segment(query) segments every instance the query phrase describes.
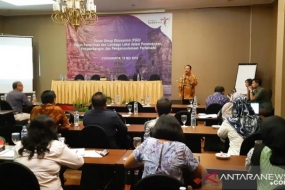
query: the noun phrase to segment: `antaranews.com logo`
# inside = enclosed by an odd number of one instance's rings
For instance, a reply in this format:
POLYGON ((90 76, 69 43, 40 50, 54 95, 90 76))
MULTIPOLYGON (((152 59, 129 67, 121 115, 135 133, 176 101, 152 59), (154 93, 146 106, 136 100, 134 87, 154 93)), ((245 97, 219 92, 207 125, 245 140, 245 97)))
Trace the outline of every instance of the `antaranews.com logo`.
POLYGON ((232 174, 234 173, 228 174, 220 174, 220 176, 218 176, 218 172, 216 171, 210 173, 205 176, 205 181, 207 181, 213 184, 217 184, 222 181, 252 181, 263 180, 267 181, 270 185, 275 186, 285 185, 285 174, 269 174, 271 173, 263 174, 252 174, 248 173, 246 174, 240 173, 232 174))

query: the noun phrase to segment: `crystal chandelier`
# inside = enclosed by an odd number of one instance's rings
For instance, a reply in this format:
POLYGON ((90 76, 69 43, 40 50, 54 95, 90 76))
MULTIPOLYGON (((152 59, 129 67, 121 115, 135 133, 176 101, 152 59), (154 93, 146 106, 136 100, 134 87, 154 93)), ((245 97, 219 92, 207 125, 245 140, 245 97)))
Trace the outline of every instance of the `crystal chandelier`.
POLYGON ((96 24, 98 20, 98 16, 96 14, 96 5, 94 5, 94 1, 92 0, 88 0, 86 1, 86 5, 84 7, 84 0, 57 0, 53 5, 53 13, 51 17, 54 22, 58 24, 72 24, 76 31, 77 30, 79 26, 88 25, 92 25, 96 24))

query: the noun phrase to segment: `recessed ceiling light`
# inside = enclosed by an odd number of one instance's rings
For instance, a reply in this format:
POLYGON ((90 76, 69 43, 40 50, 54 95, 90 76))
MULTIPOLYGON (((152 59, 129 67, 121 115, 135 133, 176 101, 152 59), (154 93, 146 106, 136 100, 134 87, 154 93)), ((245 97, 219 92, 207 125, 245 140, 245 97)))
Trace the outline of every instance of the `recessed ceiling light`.
POLYGON ((52 4, 56 2, 53 0, 0 0, 6 2, 10 4, 12 4, 18 6, 34 5, 50 4, 52 4))

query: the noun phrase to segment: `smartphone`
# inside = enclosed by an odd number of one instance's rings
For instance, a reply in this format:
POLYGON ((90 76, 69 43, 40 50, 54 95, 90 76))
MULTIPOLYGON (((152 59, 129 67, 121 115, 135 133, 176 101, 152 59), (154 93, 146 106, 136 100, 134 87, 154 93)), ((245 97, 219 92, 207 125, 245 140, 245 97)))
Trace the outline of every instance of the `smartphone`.
POLYGON ((106 149, 105 149, 99 154, 104 157, 105 156, 110 152, 106 149))

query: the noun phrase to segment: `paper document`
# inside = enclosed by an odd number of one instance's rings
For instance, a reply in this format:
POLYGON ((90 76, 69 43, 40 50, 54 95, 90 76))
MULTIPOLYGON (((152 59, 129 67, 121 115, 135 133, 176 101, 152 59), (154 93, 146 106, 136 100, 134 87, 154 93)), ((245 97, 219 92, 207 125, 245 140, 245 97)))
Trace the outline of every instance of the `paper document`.
POLYGON ((85 148, 80 148, 76 149, 71 149, 72 151, 73 152, 81 156, 84 156, 85 152, 85 148))
POLYGON ((1 152, 0 153, 0 157, 14 157, 14 150, 10 149, 7 149, 1 152))
POLYGON ((199 118, 217 118, 217 114, 207 114, 205 115, 198 115, 199 118))
POLYGON ((99 154, 100 152, 101 151, 89 150, 85 150, 85 153, 83 157, 92 157, 97 158, 101 158, 103 157, 99 154))
POLYGON ((122 115, 122 117, 129 117, 131 115, 122 115))

